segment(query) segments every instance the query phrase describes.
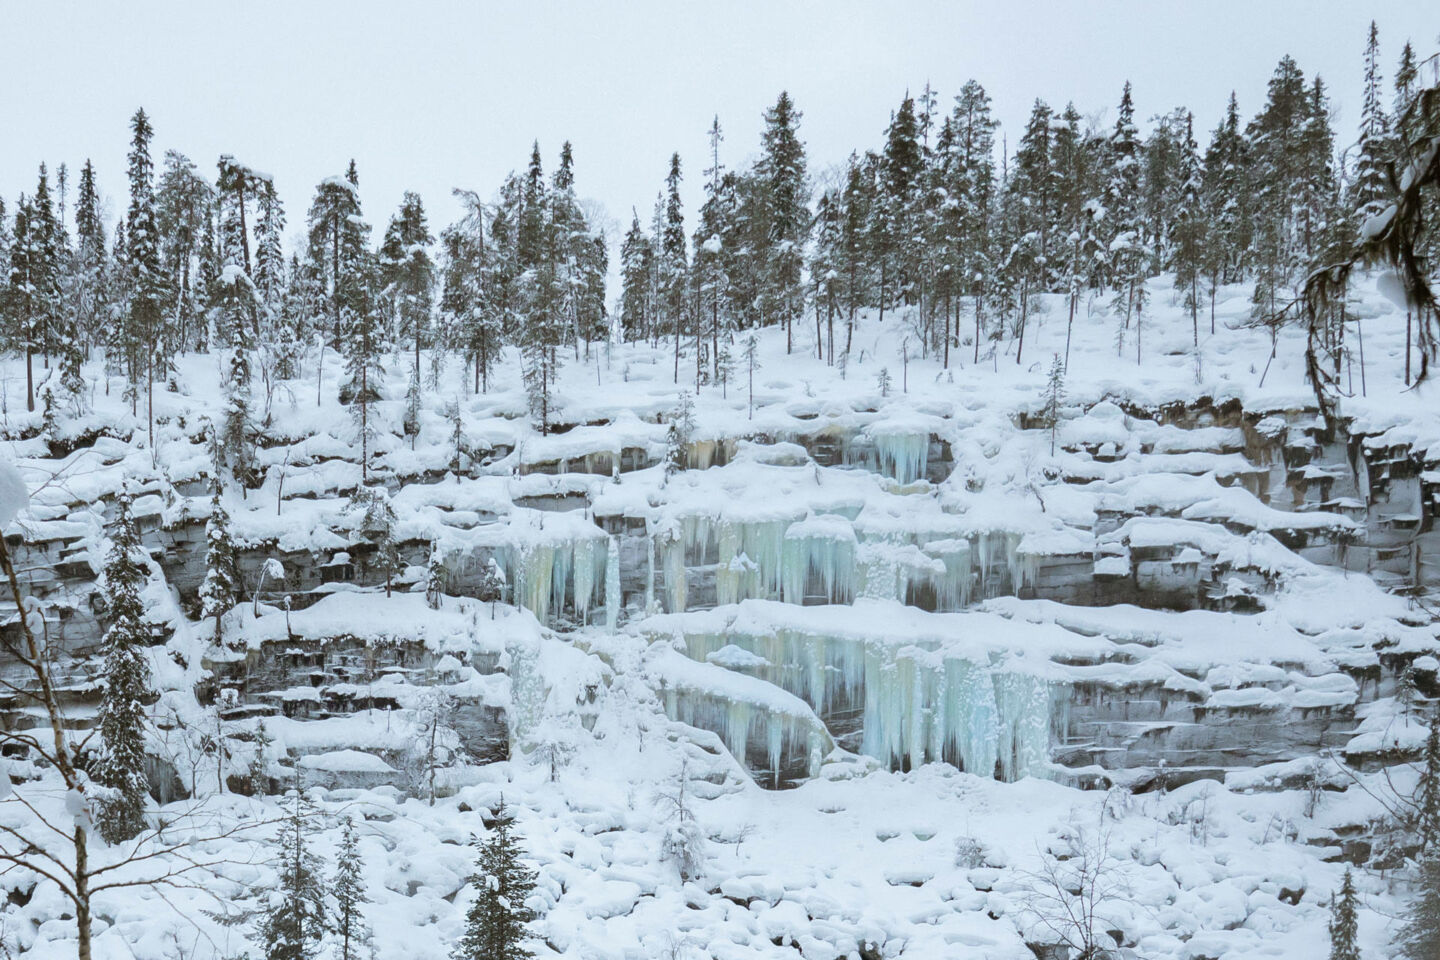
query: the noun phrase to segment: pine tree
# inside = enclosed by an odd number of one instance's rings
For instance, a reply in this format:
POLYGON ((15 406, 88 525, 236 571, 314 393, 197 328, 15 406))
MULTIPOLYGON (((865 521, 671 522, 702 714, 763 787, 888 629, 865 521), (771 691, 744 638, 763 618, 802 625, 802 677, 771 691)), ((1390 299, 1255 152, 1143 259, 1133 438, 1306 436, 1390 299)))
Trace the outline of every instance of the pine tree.
POLYGON ((357 177, 353 160, 346 176, 331 176, 319 183, 307 217, 309 263, 326 295, 330 317, 330 336, 338 343, 348 322, 344 315, 347 308, 354 313, 358 305, 355 297, 363 287, 368 227, 362 218, 357 177))
MULTIPOLYGON (((156 188, 156 218, 161 237, 161 260, 167 273, 174 279, 167 311, 172 318, 166 329, 173 341, 166 346, 167 352, 179 352, 191 348, 202 336, 198 328, 204 324, 200 311, 211 291, 196 288, 200 278, 192 276, 192 262, 202 254, 202 246, 210 230, 215 197, 214 189, 199 174, 194 164, 184 155, 172 150, 165 153, 163 170, 156 188)), ((81 208, 85 206, 85 175, 82 171, 81 192, 81 208)))
POLYGON ((334 934, 338 940, 336 947, 336 960, 361 960, 370 956, 370 931, 364 915, 364 905, 369 902, 364 877, 364 863, 358 847, 354 818, 347 818, 344 825, 335 869, 330 879, 329 889, 335 901, 333 920, 334 934))
POLYGON ((552 396, 560 367, 558 352, 562 332, 560 302, 557 289, 557 251, 550 220, 552 212, 537 141, 532 147, 532 153, 520 196, 515 244, 515 255, 519 278, 519 298, 523 315, 519 328, 522 363, 522 376, 530 412, 542 435, 549 432, 550 415, 553 411, 552 396))
POLYGON ((1042 415, 1043 423, 1049 432, 1050 448, 1050 456, 1054 456, 1058 429, 1061 419, 1065 394, 1064 380, 1065 368, 1060 356, 1057 352, 1053 357, 1047 379, 1042 415))
POLYGON ((362 487, 357 490, 351 506, 363 510, 359 526, 360 532, 368 538, 374 547, 373 569, 384 577, 387 598, 392 595, 392 581, 404 568, 400 558, 395 533, 397 518, 385 488, 376 486, 370 488, 362 487))
POLYGON ((72 307, 81 336, 87 344, 99 336, 108 311, 106 298, 108 253, 93 164, 87 159, 81 171, 78 188, 75 214, 76 232, 75 280, 73 286, 72 307))
POLYGON ((1431 855, 1440 854, 1440 711, 1431 716, 1424 754, 1424 768, 1412 803, 1416 813, 1417 832, 1421 851, 1431 855))
POLYGON ((449 571, 445 553, 441 550, 438 541, 432 541, 427 563, 425 596, 427 604, 431 609, 442 609, 444 594, 448 585, 449 571))
POLYGON ((494 825, 487 839, 474 841, 477 850, 476 871, 468 880, 476 891, 476 898, 467 912, 466 931, 452 953, 453 960, 528 960, 534 953, 525 945, 529 937, 528 925, 536 919, 536 913, 524 902, 536 886, 536 873, 521 861, 521 846, 512 832, 514 821, 502 800, 495 813, 494 825))
POLYGON ((690 446, 695 428, 693 400, 688 391, 681 391, 675 408, 671 411, 667 433, 667 441, 665 474, 667 478, 688 468, 690 446))
MULTIPOLYGON (((130 203, 125 221, 125 258, 128 302, 120 332, 129 379, 129 396, 133 413, 136 409, 142 374, 146 382, 147 396, 152 398, 157 358, 163 339, 164 307, 167 299, 166 282, 160 260, 160 240, 153 190, 153 166, 149 150, 153 130, 144 111, 140 108, 131 119, 132 141, 129 156, 130 203)), ((147 402, 147 414, 153 447, 153 402, 147 402)))
POLYGON ((1389 119, 1382 103, 1377 24, 1371 20, 1365 54, 1364 92, 1355 170, 1350 186, 1350 201, 1356 220, 1361 224, 1384 209, 1389 191, 1384 167, 1394 152, 1390 138, 1389 119))
POLYGON ((893 379, 890 374, 887 367, 882 367, 877 376, 877 387, 882 398, 888 398, 893 387, 893 379))
POLYGON ((504 589, 506 581, 505 576, 497 561, 492 556, 482 566, 476 595, 479 600, 491 603, 492 621, 495 617, 495 606, 503 597, 504 589))
POLYGON ((674 382, 678 384, 679 361, 682 337, 689 308, 686 240, 680 192, 681 166, 679 154, 674 152, 671 158, 669 172, 666 178, 666 188, 663 227, 658 235, 659 245, 657 266, 659 275, 660 299, 664 323, 674 338, 674 382))
MULTIPOLYGON (((505 314, 508 307, 504 293, 507 284, 499 272, 497 250, 486 244, 485 203, 472 191, 456 191, 465 207, 465 215, 441 234, 444 251, 443 282, 440 309, 473 370, 476 392, 488 390, 488 378, 500 355, 505 314)), ((503 227, 503 219, 497 212, 491 222, 503 227)))
POLYGON ((222 617, 238 602, 240 583, 236 546, 231 536, 229 516, 222 505, 218 485, 211 502, 211 514, 206 524, 206 574, 197 594, 201 602, 201 619, 214 619, 214 638, 217 643, 222 639, 222 617))
POLYGON ((810 223, 809 194, 804 146, 797 133, 803 116, 783 90, 773 107, 765 112, 761 156, 754 171, 761 195, 765 230, 763 254, 760 262, 764 265, 762 295, 764 317, 785 325, 787 333, 787 354, 791 348, 793 324, 802 318, 805 297, 802 280, 803 250, 810 223))
POLYGON ((1347 867, 1344 875, 1338 898, 1332 894, 1331 905, 1331 918, 1328 926, 1331 944, 1330 960, 1359 960, 1360 954, 1356 941, 1357 933, 1357 898, 1351 873, 1347 867))
POLYGON ((1405 922, 1396 939, 1401 955, 1411 960, 1436 960, 1437 950, 1440 946, 1440 857, 1430 855, 1421 862, 1419 873, 1418 893, 1411 902, 1406 913, 1405 922))
POLYGON ((629 339, 648 339, 652 324, 650 313, 649 282, 653 266, 654 252, 650 239, 642 229, 636 212, 632 209, 632 223, 623 241, 621 251, 621 273, 622 289, 620 307, 622 330, 629 339))
POLYGON ((396 328, 396 339, 413 341, 415 378, 419 377, 421 349, 429 340, 435 269, 427 248, 435 241, 429 232, 422 201, 418 194, 406 191, 398 212, 390 221, 380 251, 380 282, 384 299, 390 304, 396 328))
POLYGON ((275 890, 271 898, 271 906, 260 922, 259 932, 266 960, 312 960, 315 956, 326 921, 318 858, 308 849, 309 811, 298 790, 294 792, 292 811, 286 818, 277 836, 280 847, 275 890))
POLYGON ((283 238, 286 222, 284 206, 278 195, 273 180, 267 175, 252 171, 253 185, 257 201, 257 212, 255 229, 254 281, 262 308, 261 318, 272 324, 278 317, 285 288, 286 264, 283 248, 283 238))
POLYGON ((760 366, 758 358, 758 342, 755 336, 752 334, 744 340, 744 358, 747 369, 748 386, 749 390, 747 419, 753 419, 754 403, 754 372, 760 366))
MULTIPOLYGON (((1106 195, 1107 221, 1112 231, 1109 243, 1112 275, 1116 288, 1113 309, 1123 320, 1122 330, 1129 330, 1132 321, 1139 322, 1136 315, 1144 308, 1146 261, 1142 235, 1140 202, 1141 158, 1129 81, 1124 86, 1117 122, 1109 140, 1111 173, 1106 195)), ((1137 330, 1137 358, 1140 337, 1137 330)))
POLYGON ((129 493, 122 492, 116 499, 116 517, 104 574, 104 593, 111 622, 102 642, 105 684, 96 720, 103 745, 91 771, 96 782, 107 789, 99 803, 98 832, 107 843, 116 844, 133 838, 146 827, 144 811, 148 796, 144 746, 145 705, 156 699, 150 685, 150 671, 142 649, 150 644, 140 594, 147 578, 143 548, 132 517, 129 493))
POLYGON ((1200 305, 1200 279, 1205 267, 1206 236, 1207 226, 1203 201, 1203 174, 1193 131, 1193 115, 1186 113, 1185 134, 1179 158, 1179 194, 1170 228, 1170 267, 1174 271, 1176 288, 1183 292, 1185 306, 1191 312, 1193 344, 1198 347, 1198 313, 1200 305))

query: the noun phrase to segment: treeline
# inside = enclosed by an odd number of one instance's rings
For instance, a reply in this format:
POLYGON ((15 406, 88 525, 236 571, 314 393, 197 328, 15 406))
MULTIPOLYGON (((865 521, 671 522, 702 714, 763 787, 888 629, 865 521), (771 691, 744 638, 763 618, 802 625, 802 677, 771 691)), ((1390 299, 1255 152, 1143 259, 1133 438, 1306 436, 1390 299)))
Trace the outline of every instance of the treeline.
MULTIPOLYGON (((1253 281, 1256 322, 1272 318, 1313 266, 1343 255, 1385 211, 1407 143, 1416 143, 1422 66, 1407 43, 1387 85, 1373 23, 1365 50, 1366 80, 1357 141, 1338 150, 1326 86, 1286 56, 1278 64, 1259 112, 1245 122, 1234 96, 1202 152, 1190 110, 1180 107, 1153 117, 1143 138, 1128 83, 1111 126, 1089 125, 1072 103, 1059 110, 1038 99, 1018 140, 1002 139, 987 91, 973 79, 946 106, 931 88, 898 104, 878 149, 853 153, 841 167, 816 175, 800 138, 801 112, 784 92, 764 115, 758 159, 745 170, 723 167, 719 118, 711 124, 702 204, 689 226, 681 202, 682 163, 676 154, 649 217, 635 210, 619 247, 619 294, 607 297, 608 237, 577 197, 570 144, 547 178, 537 144, 524 171, 509 175, 491 198, 456 190, 464 213, 435 238, 419 196, 408 192, 377 242, 362 211, 357 165, 316 185, 307 213, 304 249, 285 250, 286 211, 272 177, 229 156, 219 157, 213 181, 177 150, 152 161, 153 129, 143 109, 132 117, 127 209, 107 236, 93 166, 82 165, 72 200, 69 169, 41 166, 35 188, 0 213, 0 301, 6 345, 26 358, 28 408, 83 413, 88 399, 81 363, 99 351, 138 414, 186 352, 220 353, 227 401, 218 445, 237 479, 251 474, 247 438, 269 412, 251 393, 299 375, 302 358, 322 372, 329 349, 345 364, 341 399, 354 408, 367 462, 372 403, 387 354, 412 354, 406 430, 413 430, 421 396, 448 354, 463 357, 477 390, 485 390, 503 350, 519 349, 532 414, 543 431, 552 419, 552 391, 564 354, 588 355, 593 343, 623 339, 670 342, 676 382, 718 383, 732 376, 736 331, 783 326, 788 346, 844 366, 860 311, 905 318, 905 350, 950 362, 962 346, 971 362, 1012 339, 1017 363, 1038 293, 1068 292, 1071 323, 1083 294, 1110 297, 1117 348, 1142 356, 1155 276, 1168 273, 1191 315, 1194 341, 1222 283, 1253 281)), ((1331 337, 1344 340, 1343 303, 1331 337)))

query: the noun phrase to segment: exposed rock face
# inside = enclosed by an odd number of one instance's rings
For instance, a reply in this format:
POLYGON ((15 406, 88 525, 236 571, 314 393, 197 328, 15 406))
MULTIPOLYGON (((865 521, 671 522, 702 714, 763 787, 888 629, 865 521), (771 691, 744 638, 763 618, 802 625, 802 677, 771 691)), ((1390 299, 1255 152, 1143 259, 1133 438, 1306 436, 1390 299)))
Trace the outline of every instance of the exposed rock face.
MULTIPOLYGON (((1049 532, 968 527, 952 498, 980 491, 981 480, 966 481, 965 428, 939 415, 903 422, 828 422, 812 415, 788 432, 698 441, 689 450, 689 487, 639 501, 628 495, 622 477, 660 461, 653 444, 583 450, 577 426, 575 455, 529 460, 510 448, 492 448, 476 469, 487 493, 435 469, 383 478, 393 494, 425 507, 427 522, 401 534, 399 591, 421 583, 434 543, 445 550, 445 593, 455 597, 484 597, 491 561, 505 573, 503 596, 557 629, 643 621, 647 614, 693 612, 752 599, 812 607, 848 605, 866 597, 944 613, 1007 597, 1080 607, 1125 604, 1152 610, 1258 612, 1295 563, 1366 573, 1385 588, 1406 593, 1440 586, 1440 468, 1387 434, 1329 434, 1308 410, 1247 413, 1234 404, 1127 411, 1107 401, 1058 430, 1063 469, 1033 485, 1037 500, 1078 492, 1093 505, 1093 521, 1066 521, 1049 532), (717 499, 731 471, 759 466, 785 479, 762 504, 717 499), (918 521, 885 514, 890 504, 925 504, 918 521), (484 471, 513 460, 509 478, 484 471)), ((1054 671, 1059 695, 1043 724, 1053 760, 1072 769, 1220 771, 1294 759, 1347 744, 1357 727, 1356 708, 1388 692, 1414 657, 1330 666, 1349 688, 1304 664, 1230 683, 1156 678, 1090 680, 1075 662, 1054 671)), ((379 643, 340 632, 268 639, 236 651, 220 646, 205 656, 194 692, 206 705, 233 690, 221 717, 320 720, 361 710, 404 710, 406 691, 434 685, 441 652, 420 642, 379 643)), ((46 602, 50 641, 70 656, 59 665, 68 702, 90 706, 98 696, 92 660, 107 620, 96 582, 109 494, 56 507, 7 540, 29 591, 46 602)), ((297 613, 338 591, 381 584, 374 544, 333 514, 303 543, 280 526, 240 534, 240 581, 271 609, 282 603, 297 613), (270 560, 280 560, 284 577, 261 579, 270 560)), ((205 568, 205 496, 198 480, 142 487, 135 513, 164 585, 193 617, 205 568)), ((306 781, 331 786, 403 781, 405 757, 375 750, 371 760, 302 750, 288 760, 306 781)), ((822 703, 793 683, 775 682, 807 701, 837 746, 868 750, 875 739, 864 680, 822 703)), ((503 705, 462 699, 451 722, 469 758, 506 757, 511 738, 503 705)), ((778 748, 741 738, 738 753, 762 782, 789 784, 814 772, 813 744, 786 734, 778 748)), ((276 504, 343 501, 357 481, 343 470, 276 504)), ((887 748, 880 761, 905 767, 921 756, 963 764, 959 747, 945 742, 921 754, 887 748)), ((486 678, 504 673, 501 654, 475 648, 464 664, 486 678)), ((174 778, 156 769, 156 795, 174 795, 174 778)), ((1090 663, 1129 663, 1135 656, 1117 648, 1090 663)), ((175 623, 156 619, 155 643, 171 638, 175 623)), ((31 722, 1 697, 9 724, 31 722)), ((708 712, 691 710, 691 723, 721 725, 708 712)))

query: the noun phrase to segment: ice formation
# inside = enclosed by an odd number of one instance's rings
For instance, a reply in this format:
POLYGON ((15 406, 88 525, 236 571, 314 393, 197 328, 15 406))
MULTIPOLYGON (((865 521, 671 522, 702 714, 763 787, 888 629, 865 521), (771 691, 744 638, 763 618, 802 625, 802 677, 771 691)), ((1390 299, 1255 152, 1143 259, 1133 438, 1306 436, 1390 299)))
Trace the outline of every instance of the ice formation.
MULTIPOLYGON (((837 635, 793 620, 774 608, 752 602, 742 605, 735 620, 705 621, 718 629, 681 629, 687 655, 697 663, 736 662, 745 673, 785 691, 807 703, 821 719, 858 712, 861 726, 860 751, 884 764, 904 770, 931 761, 947 761, 971 772, 1008 779, 1047 774, 1052 727, 1064 721, 1051 704, 1064 701, 1063 686, 1029 670, 1023 658, 1005 658, 993 663, 984 650, 957 637, 952 643, 939 638, 888 640, 883 627, 885 603, 867 604, 855 627, 837 635), (748 660, 720 654, 736 648, 751 656, 748 660)), ((736 738, 742 757, 749 741, 736 738)), ((668 618, 658 629, 670 629, 668 618)))

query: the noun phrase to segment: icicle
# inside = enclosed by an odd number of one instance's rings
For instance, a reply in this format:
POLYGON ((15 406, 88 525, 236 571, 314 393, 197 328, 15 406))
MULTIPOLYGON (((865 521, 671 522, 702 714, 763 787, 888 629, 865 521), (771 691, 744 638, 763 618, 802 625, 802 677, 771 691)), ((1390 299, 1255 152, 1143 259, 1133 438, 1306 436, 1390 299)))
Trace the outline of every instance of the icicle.
POLYGON ((648 616, 655 611, 655 586, 656 572, 655 539, 653 535, 647 535, 646 539, 647 549, 647 566, 644 615, 648 616))
POLYGON ((620 562, 618 538, 611 535, 608 539, 605 576, 606 628, 613 633, 617 630, 620 609, 622 601, 622 592, 620 578, 620 562))
POLYGON ((665 544, 665 583, 670 613, 680 613, 685 611, 687 596, 685 544, 683 539, 675 539, 665 544))
POLYGON ((884 433, 870 432, 870 437, 874 444, 878 471, 894 478, 903 484, 908 484, 924 477, 927 469, 930 438, 929 433, 884 433))

